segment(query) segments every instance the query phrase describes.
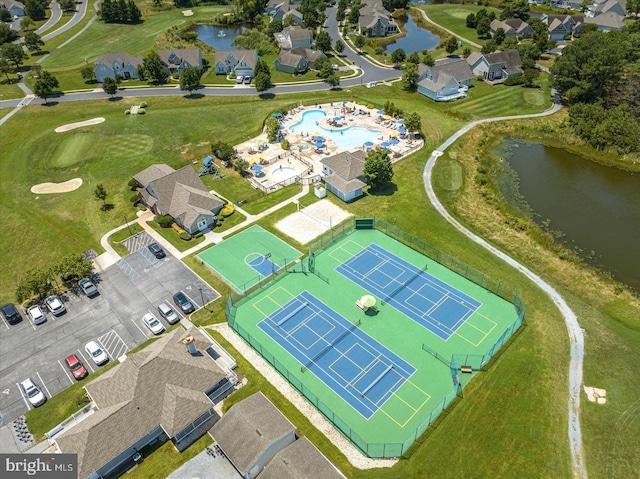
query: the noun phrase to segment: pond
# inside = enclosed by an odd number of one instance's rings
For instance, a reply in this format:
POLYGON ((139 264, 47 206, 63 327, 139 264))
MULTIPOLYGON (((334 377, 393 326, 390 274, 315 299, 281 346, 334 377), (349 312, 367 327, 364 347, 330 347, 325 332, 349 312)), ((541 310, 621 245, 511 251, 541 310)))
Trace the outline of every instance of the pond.
MULTIPOLYGON (((505 143, 502 153, 511 169, 516 173, 519 181, 519 192, 533 212, 533 217, 536 222, 551 231, 561 231, 564 235, 560 240, 580 253, 587 261, 611 272, 616 279, 640 291, 640 256, 639 252, 640 224, 640 174, 635 174, 601 165, 564 149, 509 139, 505 143)), ((508 188, 504 188, 505 194, 509 197, 508 188)), ((511 200, 516 202, 512 194, 511 200)))
POLYGON ((406 30, 406 35, 394 42, 387 45, 386 48, 387 53, 390 53, 399 48, 401 48, 408 54, 415 52, 420 52, 425 49, 431 51, 438 47, 440 41, 440 37, 427 30, 420 27, 416 24, 412 16, 408 14, 407 21, 404 25, 404 29, 406 30))
POLYGON ((247 28, 246 26, 225 26, 203 25, 197 25, 194 30, 197 34, 197 39, 212 47, 217 50, 234 50, 237 48, 231 44, 235 38, 247 28))

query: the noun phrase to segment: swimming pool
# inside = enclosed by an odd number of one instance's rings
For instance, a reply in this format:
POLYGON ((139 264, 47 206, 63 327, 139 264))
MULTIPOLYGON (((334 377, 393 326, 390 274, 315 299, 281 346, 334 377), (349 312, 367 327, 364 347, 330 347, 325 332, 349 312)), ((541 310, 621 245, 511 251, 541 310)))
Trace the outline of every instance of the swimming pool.
POLYGON ((276 182, 281 182, 293 177, 297 174, 295 169, 291 167, 285 167, 281 166, 275 169, 271 173, 271 179, 276 182))
POLYGON ((348 127, 335 130, 330 130, 322 127, 317 123, 327 115, 323 110, 310 110, 304 112, 300 121, 288 128, 293 134, 300 133, 312 135, 317 132, 326 137, 330 138, 335 146, 346 149, 350 149, 358 147, 362 147, 365 142, 370 141, 374 143, 378 143, 382 132, 378 130, 372 130, 362 127, 348 127))

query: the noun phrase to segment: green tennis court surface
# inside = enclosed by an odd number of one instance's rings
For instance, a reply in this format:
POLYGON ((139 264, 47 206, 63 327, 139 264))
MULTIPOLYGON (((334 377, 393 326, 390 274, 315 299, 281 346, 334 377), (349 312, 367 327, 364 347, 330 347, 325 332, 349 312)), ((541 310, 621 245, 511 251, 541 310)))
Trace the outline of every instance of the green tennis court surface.
POLYGON ((267 287, 237 302, 228 312, 229 324, 362 451, 370 457, 400 457, 435 419, 456 395, 460 382, 466 383, 471 376, 462 374, 451 358, 462 358, 457 366, 472 364, 464 360, 471 357, 482 358, 482 365, 518 327, 522 318, 514 305, 394 239, 377 230, 355 230, 324 250, 315 253, 315 269, 320 275, 284 272, 267 287), (429 284, 443 289, 442 298, 455 294, 474 306, 462 315, 456 308, 440 308, 440 299, 414 301, 410 298, 420 293, 425 297, 430 290, 418 288, 413 269, 428 273, 429 284), (355 303, 365 294, 373 294, 377 299, 378 314, 364 313, 355 303), (432 318, 445 322, 448 313, 453 315, 444 335, 432 318), (380 261, 367 259, 363 267, 357 260, 372 252, 382 255, 380 261), (420 305, 433 308, 430 316, 419 317, 420 305), (362 267, 362 275, 344 274, 345 264, 354 270, 362 267), (367 352, 354 350, 369 343, 367 352), (363 403, 376 403, 364 412, 363 403), (339 326, 346 336, 331 331, 339 326), (388 282, 387 290, 381 287, 383 280, 388 282), (391 294, 400 300, 389 301, 391 294), (406 292, 396 286, 400 281, 406 292), (407 305, 419 306, 410 311, 407 305))
POLYGON ((233 287, 236 291, 243 292, 263 279, 289 264, 302 256, 300 252, 256 224, 247 229, 198 254, 197 257, 216 274, 233 287))

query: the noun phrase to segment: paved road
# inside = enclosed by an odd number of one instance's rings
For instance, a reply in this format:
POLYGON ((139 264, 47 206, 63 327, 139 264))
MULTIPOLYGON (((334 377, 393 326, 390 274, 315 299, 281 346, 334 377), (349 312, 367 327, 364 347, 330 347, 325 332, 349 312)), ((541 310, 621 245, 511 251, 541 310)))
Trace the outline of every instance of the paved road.
POLYGON ((49 6, 52 13, 50 17, 45 24, 44 24, 39 28, 36 31, 37 34, 42 36, 43 33, 47 31, 51 28, 58 22, 62 15, 62 12, 59 5, 56 0, 53 0, 49 6))
POLYGON ((431 181, 432 172, 438 156, 463 135, 476 126, 483 123, 516 119, 541 117, 555 113, 561 108, 556 94, 553 107, 543 113, 518 116, 489 118, 473 122, 466 125, 444 142, 432 155, 425 166, 423 173, 424 186, 431 203, 442 216, 459 231, 469 238, 506 262, 524 274, 550 296, 563 315, 569 333, 570 343, 569 393, 568 406, 569 417, 568 426, 568 433, 572 458, 574 477, 579 478, 588 478, 582 448, 580 418, 580 394, 583 372, 584 342, 584 335, 576 316, 562 297, 553 287, 532 271, 495 247, 466 228, 450 215, 438 199, 433 189, 431 181))

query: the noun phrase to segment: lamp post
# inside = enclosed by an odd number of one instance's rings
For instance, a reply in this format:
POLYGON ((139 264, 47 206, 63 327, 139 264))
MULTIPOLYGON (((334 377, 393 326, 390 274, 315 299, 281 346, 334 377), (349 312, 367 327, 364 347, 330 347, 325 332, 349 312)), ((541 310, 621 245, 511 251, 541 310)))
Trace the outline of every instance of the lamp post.
POLYGON ((203 309, 205 306, 204 298, 203 294, 203 291, 201 287, 198 287, 198 289, 200 292, 202 304, 203 309))
POLYGON ((133 234, 129 225, 126 214, 124 214, 123 217, 127 226, 130 236, 131 235, 133 234))
POLYGON ((49 269, 50 273, 56 284, 56 289, 60 288, 59 287, 59 285, 56 278, 55 279, 55 274, 53 272, 52 267, 49 267, 49 269))

